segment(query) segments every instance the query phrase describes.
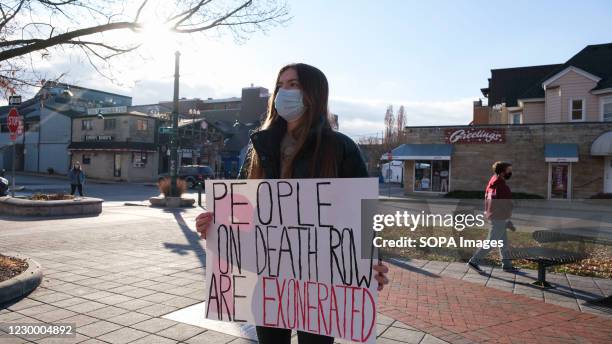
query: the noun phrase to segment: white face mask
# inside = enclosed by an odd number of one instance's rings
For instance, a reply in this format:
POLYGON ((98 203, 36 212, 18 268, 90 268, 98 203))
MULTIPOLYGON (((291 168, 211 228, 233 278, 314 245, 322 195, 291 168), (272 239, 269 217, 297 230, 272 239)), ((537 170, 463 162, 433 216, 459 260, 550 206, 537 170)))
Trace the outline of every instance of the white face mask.
POLYGON ((278 114, 287 121, 290 122, 296 120, 301 117, 304 112, 303 98, 301 90, 295 89, 287 90, 280 88, 277 93, 274 103, 275 108, 278 114))

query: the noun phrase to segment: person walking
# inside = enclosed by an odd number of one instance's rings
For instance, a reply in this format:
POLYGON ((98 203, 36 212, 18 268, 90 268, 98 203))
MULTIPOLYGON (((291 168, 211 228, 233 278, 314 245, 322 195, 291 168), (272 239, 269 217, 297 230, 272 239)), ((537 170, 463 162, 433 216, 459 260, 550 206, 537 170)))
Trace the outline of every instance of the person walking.
POLYGON ((69 178, 71 186, 71 195, 74 195, 76 190, 78 189, 79 195, 83 198, 83 186, 85 179, 85 175, 83 171, 79 162, 75 162, 72 167, 68 173, 69 178))
MULTIPOLYGON (((368 177, 367 169, 356 144, 348 137, 332 129, 329 119, 328 100, 329 91, 326 77, 318 68, 302 63, 288 65, 280 69, 276 79, 276 83, 266 119, 259 130, 251 134, 249 148, 244 162, 239 174, 239 178, 257 179, 302 178, 353 178, 368 177)), ((289 344, 291 340, 291 330, 287 329, 257 326, 256 332, 260 344, 289 344)), ((298 331, 298 344, 332 344, 335 338, 298 331)), ((196 229, 204 239, 212 221, 212 212, 207 211, 199 215, 196 220, 196 229)), ((388 269, 384 264, 380 263, 373 266, 380 289, 389 282, 386 276, 388 269)))
MULTIPOLYGON (((503 243, 503 247, 499 247, 499 251, 502 261, 502 267, 505 272, 516 272, 519 270, 512 266, 512 261, 509 259, 507 251, 509 244, 507 237, 507 229, 514 230, 514 226, 510 220, 513 208, 511 188, 506 183, 512 176, 512 163, 502 161, 498 161, 493 164, 492 169, 494 174, 490 179, 486 187, 485 194, 485 218, 491 223, 487 239, 490 240, 501 240, 503 243)), ((490 252, 491 248, 479 248, 467 263, 468 267, 479 273, 485 273, 480 267, 479 262, 490 252)))

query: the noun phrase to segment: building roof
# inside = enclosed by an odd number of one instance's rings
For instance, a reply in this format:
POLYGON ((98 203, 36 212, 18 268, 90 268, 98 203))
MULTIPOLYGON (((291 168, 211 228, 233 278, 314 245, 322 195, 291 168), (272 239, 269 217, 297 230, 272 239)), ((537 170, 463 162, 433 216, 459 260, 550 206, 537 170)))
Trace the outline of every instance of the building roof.
POLYGON ((521 95, 533 85, 541 80, 562 65, 559 64, 546 65, 522 67, 499 69, 492 69, 489 81, 488 94, 488 102, 489 106, 504 103, 509 107, 517 105, 517 99, 525 98, 521 95))
POLYGON ((41 90, 45 88, 46 87, 67 87, 70 89, 77 89, 85 91, 90 91, 102 94, 106 94, 108 95, 120 97, 128 99, 132 99, 132 97, 126 95, 115 93, 99 90, 80 86, 53 81, 46 81, 44 86, 40 88, 42 89, 41 90))
POLYGON ((519 99, 539 98, 543 98, 545 94, 542 83, 553 76, 571 67, 574 67, 593 75, 601 79, 593 90, 603 89, 612 87, 612 42, 607 44, 591 45, 587 46, 563 64, 559 65, 548 73, 537 80, 519 96, 519 99))

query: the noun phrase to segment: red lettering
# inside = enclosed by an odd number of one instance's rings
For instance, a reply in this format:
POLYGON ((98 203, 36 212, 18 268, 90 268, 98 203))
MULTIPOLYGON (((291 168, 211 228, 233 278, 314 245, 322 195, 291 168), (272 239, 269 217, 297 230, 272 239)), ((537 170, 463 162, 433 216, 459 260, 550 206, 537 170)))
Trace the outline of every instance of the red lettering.
POLYGON ((370 337, 375 326, 375 304, 374 299, 372 295, 368 289, 362 288, 362 316, 361 329, 362 327, 361 336, 361 341, 363 342, 367 341, 370 337), (369 299, 371 307, 370 312, 366 312, 369 314, 372 314, 372 318, 369 329, 367 335, 364 335, 365 324, 365 319, 366 309, 365 311, 366 293, 369 299))
POLYGON ((315 285, 318 283, 314 282, 307 281, 305 291, 306 297, 307 319, 307 325, 306 327, 308 331, 313 332, 318 334, 320 330, 320 328, 315 329, 317 330, 311 328, 311 323, 312 323, 310 315, 311 315, 311 310, 313 309, 317 310, 317 307, 312 307, 310 303, 310 287, 311 285, 315 285))
POLYGON ((335 314, 336 324, 337 329, 340 337, 344 337, 344 333, 340 328, 340 320, 338 310, 337 300, 336 293, 334 286, 331 286, 330 300, 329 317, 330 327, 329 325, 330 330, 330 332, 333 327, 333 320, 332 313, 334 313, 335 314))
MULTIPOLYGON (((275 298, 266 296, 267 289, 266 286, 266 282, 269 280, 276 280, 276 278, 268 277, 263 277, 263 318, 264 326, 272 327, 276 327, 278 326, 278 322, 277 323, 272 323, 267 321, 266 301, 275 300, 275 298)), ((277 321, 278 321, 278 317, 277 316, 277 321)))
POLYGON ((284 278, 282 281, 282 288, 280 285, 278 279, 276 279, 276 283, 278 299, 278 305, 277 324, 279 324, 279 318, 282 319, 283 326, 282 327, 286 328, 287 326, 284 318, 284 314, 282 306, 284 290, 285 290, 286 281, 284 278))
POLYGON ((324 301, 328 299, 328 294, 329 294, 327 286, 325 284, 319 283, 317 288, 318 300, 318 310, 317 314, 318 318, 318 327, 320 330, 321 326, 321 320, 323 323, 323 327, 326 334, 329 335, 330 333, 331 327, 328 329, 325 318, 324 305, 323 307, 322 301, 324 301), (323 287, 325 291, 325 297, 321 299, 321 288, 323 287))
POLYGON ((354 326, 355 314, 357 313, 361 313, 355 307, 355 291, 359 288, 353 287, 346 287, 351 289, 351 340, 353 341, 357 341, 360 339, 354 338, 354 326))

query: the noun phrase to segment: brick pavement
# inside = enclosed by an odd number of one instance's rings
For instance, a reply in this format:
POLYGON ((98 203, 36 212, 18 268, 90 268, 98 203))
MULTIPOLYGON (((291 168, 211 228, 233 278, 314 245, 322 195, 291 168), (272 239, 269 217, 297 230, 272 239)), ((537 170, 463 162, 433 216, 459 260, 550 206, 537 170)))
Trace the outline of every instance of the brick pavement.
MULTIPOLYGON (((244 343, 244 339, 166 319, 161 316, 204 300, 204 254, 202 243, 190 228, 198 211, 194 209, 176 213, 143 207, 127 207, 112 202, 99 217, 45 220, 11 220, 0 218, 0 252, 7 253, 17 251, 34 258, 42 264, 45 276, 42 285, 26 298, 0 308, 0 322, 73 322, 77 324, 78 337, 71 339, 43 338, 28 340, 17 338, 0 338, 1 343, 244 343)), ((485 286, 480 281, 436 276, 434 263, 419 270, 392 267, 390 287, 382 292, 378 328, 378 343, 443 343, 441 339, 454 343, 492 340, 521 342, 610 342, 612 325, 607 319, 485 286)))
POLYGON ((379 311, 384 314, 451 343, 490 342, 495 343, 612 343, 612 319, 581 312, 553 304, 548 304, 533 298, 483 286, 478 284, 416 270, 410 270, 392 266, 389 276, 391 281, 391 285, 379 294, 379 311))
MULTIPOLYGON (((0 322, 41 323, 46 322, 77 323, 77 338, 43 338, 29 339, 0 337, 0 343, 132 343, 136 344, 175 343, 201 344, 212 343, 253 343, 244 339, 207 329, 163 318, 167 314, 203 301, 205 297, 204 289, 205 263, 203 245, 196 233, 189 228, 198 212, 197 208, 175 213, 146 207, 127 207, 110 202, 104 206, 102 215, 98 217, 44 220, 19 220, 0 217, 0 253, 19 252, 35 259, 43 266, 44 276, 42 284, 32 293, 18 302, 0 306, 0 322)), ((379 315, 377 319, 378 342, 384 344, 399 343, 440 344, 444 343, 431 335, 384 315, 379 315)))

